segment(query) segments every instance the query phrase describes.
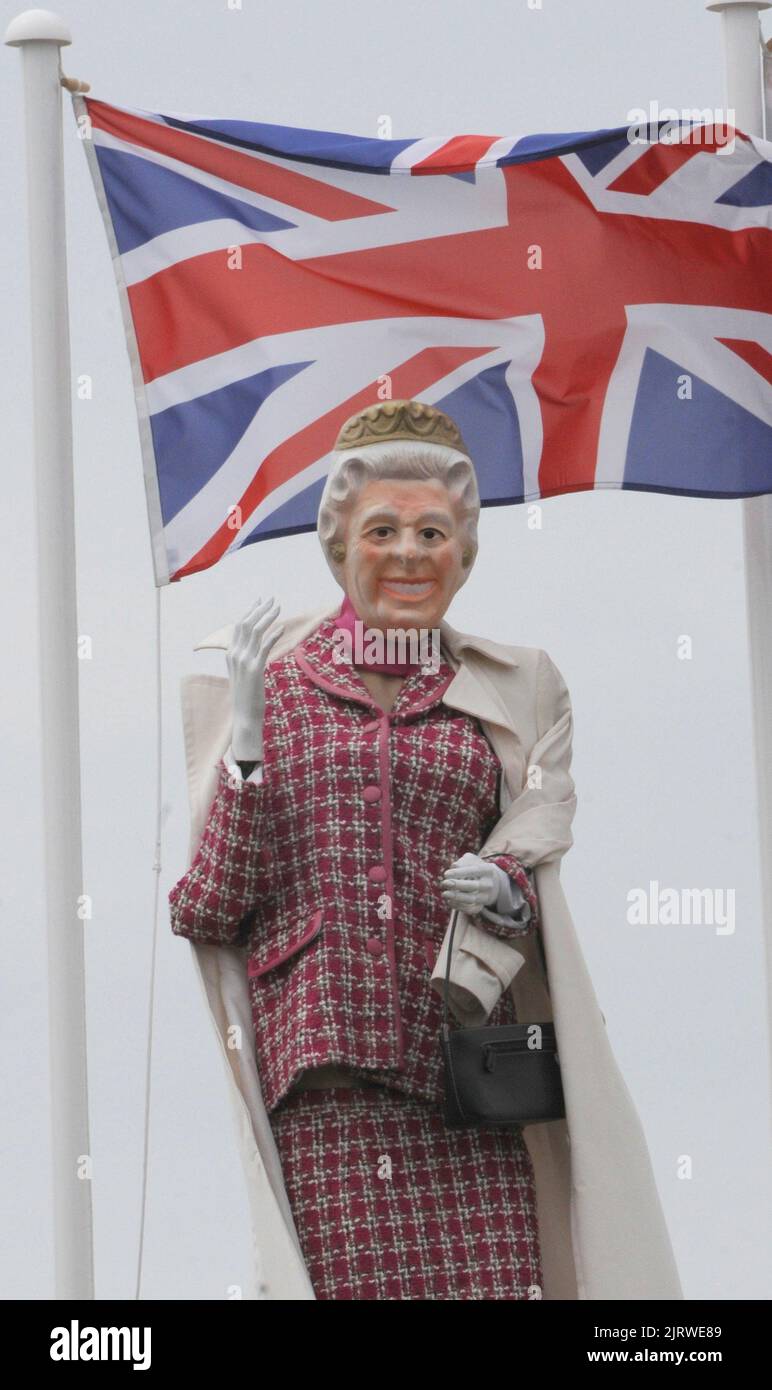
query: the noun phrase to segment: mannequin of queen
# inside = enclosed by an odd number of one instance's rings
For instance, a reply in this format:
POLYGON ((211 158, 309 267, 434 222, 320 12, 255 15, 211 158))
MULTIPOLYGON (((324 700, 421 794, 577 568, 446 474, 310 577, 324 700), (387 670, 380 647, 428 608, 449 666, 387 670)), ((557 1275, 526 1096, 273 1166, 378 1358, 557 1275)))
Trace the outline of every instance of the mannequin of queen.
MULTIPOLYGON (((540 1297, 542 1268, 532 1163, 520 1129, 448 1129, 442 1114, 441 997, 431 976, 453 907, 462 909, 491 940, 511 944, 541 929, 532 867, 509 855, 479 856, 499 818, 502 767, 478 719, 442 701, 455 672, 440 639, 440 623, 475 562, 480 504, 474 466, 454 421, 435 407, 416 401, 389 401, 370 406, 347 421, 338 435, 318 514, 318 537, 343 598, 340 608, 290 651, 268 660, 282 629, 278 601, 262 595, 235 626, 227 657, 233 719, 231 744, 197 854, 170 896, 172 931, 195 941, 246 946, 258 1071, 295 1223, 316 1298, 346 1300, 520 1300, 540 1297)), ((511 992, 502 989, 486 1021, 492 1025, 518 1021, 511 992)))

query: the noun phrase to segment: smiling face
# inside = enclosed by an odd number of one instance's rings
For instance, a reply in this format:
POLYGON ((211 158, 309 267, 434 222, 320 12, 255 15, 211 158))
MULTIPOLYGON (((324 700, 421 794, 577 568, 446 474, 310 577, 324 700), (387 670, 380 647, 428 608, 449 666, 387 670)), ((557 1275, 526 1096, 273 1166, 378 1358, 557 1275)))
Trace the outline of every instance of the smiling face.
POLYGON ((438 626, 465 575, 461 559, 467 538, 461 532, 454 502, 441 480, 435 479, 381 480, 368 483, 359 491, 347 522, 344 585, 354 608, 368 628, 432 628, 438 626))

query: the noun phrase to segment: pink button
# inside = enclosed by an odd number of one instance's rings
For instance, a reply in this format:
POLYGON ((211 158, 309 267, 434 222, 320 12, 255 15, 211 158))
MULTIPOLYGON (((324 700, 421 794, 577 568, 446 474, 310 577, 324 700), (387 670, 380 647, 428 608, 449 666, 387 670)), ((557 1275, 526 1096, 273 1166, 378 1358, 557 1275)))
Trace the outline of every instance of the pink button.
POLYGON ((381 790, 379 786, 375 785, 367 785, 364 790, 363 795, 365 802, 374 802, 380 800, 381 796, 381 790))
POLYGON ((368 870, 368 878, 373 882, 382 883, 386 878, 386 870, 384 866, 380 865, 375 865, 368 870))
POLYGON ((363 732, 373 732, 377 730, 379 726, 379 721, 375 720, 370 722, 363 727, 363 732))
POLYGON ((377 957, 382 956, 384 949, 383 943, 376 938, 369 938, 366 943, 366 949, 372 956, 377 957))

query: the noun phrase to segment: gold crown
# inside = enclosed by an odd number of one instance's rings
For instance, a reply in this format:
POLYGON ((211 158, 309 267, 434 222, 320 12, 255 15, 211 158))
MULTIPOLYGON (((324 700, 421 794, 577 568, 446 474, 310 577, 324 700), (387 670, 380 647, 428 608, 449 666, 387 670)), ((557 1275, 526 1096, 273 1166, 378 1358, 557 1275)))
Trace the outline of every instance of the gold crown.
POLYGON ((341 428, 335 444, 335 450, 351 449, 382 441, 395 439, 416 440, 446 445, 468 455, 468 451, 457 425, 448 415, 432 405, 414 400, 387 400, 365 408, 348 419, 341 428))

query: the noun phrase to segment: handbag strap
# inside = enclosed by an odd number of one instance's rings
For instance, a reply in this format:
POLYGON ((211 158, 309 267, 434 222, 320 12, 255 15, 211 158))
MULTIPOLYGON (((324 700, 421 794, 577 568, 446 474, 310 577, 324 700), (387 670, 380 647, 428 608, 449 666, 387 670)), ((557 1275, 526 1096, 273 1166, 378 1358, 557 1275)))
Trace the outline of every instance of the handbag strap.
POLYGON ((448 945, 443 994, 443 1009, 441 1029, 442 1035, 446 1037, 450 1030, 449 1025, 449 997, 450 967, 452 956, 453 941, 458 913, 458 909, 453 909, 451 920, 451 930, 448 945))
MULTIPOLYGON (((451 929, 449 938, 443 989, 443 1007, 441 1025, 441 1036, 446 1039, 450 1032, 449 999, 450 969, 452 956, 453 942, 459 909, 453 909, 451 920, 451 929)), ((540 937, 537 937, 541 957, 544 964, 546 975, 546 963, 543 946, 540 937)), ((550 1025, 541 1025, 545 1027, 550 1025)))

